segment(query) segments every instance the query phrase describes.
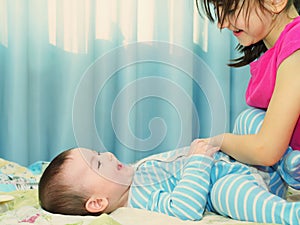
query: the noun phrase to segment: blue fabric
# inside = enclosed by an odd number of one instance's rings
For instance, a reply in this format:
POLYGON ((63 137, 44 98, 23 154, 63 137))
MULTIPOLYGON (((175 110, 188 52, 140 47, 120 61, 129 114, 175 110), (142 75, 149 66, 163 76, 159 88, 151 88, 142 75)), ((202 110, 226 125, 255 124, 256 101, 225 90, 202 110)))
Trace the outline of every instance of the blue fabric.
MULTIPOLYGON (((0 186, 0 191, 3 192, 9 192, 17 190, 15 185, 13 184, 5 184, 1 183, 0 186)), ((1 179, 2 181, 2 178, 1 179)))
POLYGON ((221 33, 217 27, 200 17, 194 6, 194 1, 144 1, 142 5, 134 1, 123 1, 115 0, 107 1, 100 7, 96 7, 95 3, 105 1, 72 1, 72 6, 68 7, 64 1, 43 1, 39 0, 25 1, 12 0, 1 1, 0 34, 0 157, 27 166, 39 160, 50 161, 57 154, 72 147, 81 146, 101 151, 112 151, 124 162, 132 162, 149 155, 188 145, 196 137, 206 137, 219 132, 229 131, 236 113, 243 107, 243 99, 234 100, 230 97, 243 96, 243 90, 240 86, 240 80, 248 80, 249 72, 239 77, 239 84, 231 86, 231 69, 226 65, 230 56, 231 33, 225 31, 221 33), (143 48, 133 45, 138 43, 144 43, 143 48), (163 47, 153 45, 152 41, 160 43, 163 47), (105 12, 111 12, 110 17, 106 16, 105 12))
MULTIPOLYGON (((208 157, 199 155, 188 157, 186 155, 190 149, 187 147, 147 158, 136 164, 136 171, 129 195, 129 206, 139 208, 160 212, 186 220, 200 220, 205 209, 239 220, 266 223, 274 223, 295 225, 299 224, 300 218, 300 202, 287 202, 283 198, 287 188, 286 182, 291 185, 295 184, 299 186, 299 180, 292 177, 289 170, 284 170, 286 163, 293 162, 299 163, 298 158, 299 154, 289 154, 292 150, 289 148, 283 158, 275 165, 271 167, 253 167, 238 162, 221 152, 217 152, 213 157, 214 161, 209 163, 208 157)), ((257 132, 261 125, 264 118, 265 112, 257 109, 250 109, 243 112, 236 121, 235 132, 242 134, 247 134, 257 132)), ((298 167, 299 165, 291 164, 298 167)))
POLYGON ((285 160, 284 169, 290 173, 291 175, 292 176, 300 182, 300 152, 298 151, 292 151, 287 155, 285 160))
POLYGON ((200 155, 196 155, 189 157, 184 156, 190 148, 186 148, 155 155, 145 159, 138 163, 134 178, 130 190, 128 203, 130 207, 146 209, 152 211, 160 212, 166 214, 177 217, 184 220, 201 220, 206 206, 210 182, 210 172, 213 162, 213 158, 200 155))
POLYGON ((286 176, 284 178, 287 183, 290 186, 295 189, 300 190, 300 151, 294 151, 290 150, 284 158, 283 161, 283 165, 280 166, 279 169, 280 170, 282 174, 286 174, 286 176))
POLYGON ((270 170, 263 170, 237 162, 221 152, 217 152, 214 156, 214 161, 208 157, 200 155, 195 155, 190 157, 186 157, 189 147, 151 156, 137 163, 136 167, 136 171, 129 195, 129 206, 164 213, 185 220, 201 220, 205 209, 239 220, 266 223, 273 223, 297 225, 300 218, 300 202, 289 202, 269 191, 271 185, 274 190, 283 189, 278 193, 285 193, 286 187, 281 176, 286 176, 283 171, 275 170, 275 168, 280 168, 284 162, 286 155, 276 166, 268 168, 270 170), (270 181, 269 177, 273 177, 270 181))
POLYGON ((34 175, 41 175, 46 167, 48 166, 49 162, 43 161, 38 161, 32 164, 27 167, 34 175))
POLYGON ((216 212, 220 213, 222 215, 241 220, 249 221, 253 221, 265 223, 273 223, 295 225, 299 224, 300 218, 300 202, 288 202, 277 196, 271 194, 256 183, 251 175, 242 175, 232 174, 224 177, 217 181, 213 187, 211 193, 212 204, 216 212))
MULTIPOLYGON (((272 174, 270 183, 272 184, 270 188, 271 192, 279 196, 283 196, 285 194, 282 187, 276 185, 278 179, 284 180, 286 184, 296 189, 300 189, 300 151, 295 151, 289 146, 284 156, 279 162, 272 167, 264 167, 260 166, 259 169, 267 171, 272 174), (272 173, 272 169, 274 171, 278 171, 281 177, 282 178, 277 178, 277 173, 272 173)), ((237 117, 234 128, 233 133, 238 134, 253 134, 257 133, 260 129, 262 125, 266 112, 265 110, 254 108, 250 108, 245 110, 237 117)), ((283 183, 280 185, 282 186, 285 184, 283 183)))

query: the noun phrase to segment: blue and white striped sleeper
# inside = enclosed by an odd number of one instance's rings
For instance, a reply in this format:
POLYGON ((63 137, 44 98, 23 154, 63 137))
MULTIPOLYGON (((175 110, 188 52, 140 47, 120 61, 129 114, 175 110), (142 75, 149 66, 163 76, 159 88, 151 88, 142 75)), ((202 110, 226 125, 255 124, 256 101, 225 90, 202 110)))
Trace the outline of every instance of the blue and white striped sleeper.
POLYGON ((206 207, 208 194, 210 183, 210 174, 213 162, 211 157, 196 155, 188 157, 182 155, 188 148, 155 155, 155 159, 151 157, 147 160, 143 160, 142 164, 138 163, 138 167, 136 171, 129 195, 129 205, 130 207, 146 209, 152 211, 160 212, 186 220, 200 220, 202 217, 206 207))
MULTIPOLYGON (((300 202, 288 202, 281 198, 284 195, 286 188, 283 177, 285 176, 282 164, 283 160, 273 167, 253 167, 237 162, 221 152, 217 152, 213 159, 209 157, 200 155, 195 155, 188 157, 185 156, 189 150, 188 146, 187 148, 180 149, 148 157, 136 164, 136 171, 129 195, 129 207, 140 208, 163 213, 185 220, 200 220, 203 216, 205 210, 216 212, 222 215, 230 217, 234 219, 258 222, 274 223, 298 225, 300 220, 300 202)), ((258 122, 254 118, 251 124, 258 122)), ((294 184, 299 184, 299 181, 295 180, 294 184)))

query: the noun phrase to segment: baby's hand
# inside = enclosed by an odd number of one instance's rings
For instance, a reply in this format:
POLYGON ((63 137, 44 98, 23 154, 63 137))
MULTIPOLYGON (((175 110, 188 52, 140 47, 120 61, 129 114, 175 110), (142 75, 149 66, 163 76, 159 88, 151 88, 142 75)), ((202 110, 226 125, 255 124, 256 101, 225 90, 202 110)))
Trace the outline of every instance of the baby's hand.
POLYGON ((189 155, 200 154, 204 155, 211 156, 216 152, 221 149, 218 148, 220 147, 215 147, 211 145, 202 139, 196 139, 191 143, 190 148, 190 150, 188 154, 189 155))

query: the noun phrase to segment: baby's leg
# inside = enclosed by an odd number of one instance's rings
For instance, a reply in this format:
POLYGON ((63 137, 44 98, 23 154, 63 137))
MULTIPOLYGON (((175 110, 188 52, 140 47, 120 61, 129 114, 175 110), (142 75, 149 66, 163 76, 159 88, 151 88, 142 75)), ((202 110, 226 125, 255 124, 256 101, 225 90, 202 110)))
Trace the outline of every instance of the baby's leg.
POLYGON ((265 115, 265 111, 260 109, 254 108, 249 108, 240 113, 238 117, 236 118, 233 130, 234 135, 235 134, 239 134, 243 135, 248 134, 257 134, 260 129, 264 119, 265 115))
POLYGON ((238 220, 265 223, 271 223, 299 225, 300 217, 300 202, 288 202, 281 198, 267 191, 258 185, 252 175, 245 175, 231 174, 219 179, 213 186, 210 195, 212 205, 217 213, 238 220))
MULTIPOLYGON (((289 147, 286 152, 282 159, 276 164, 273 167, 274 170, 279 173, 279 174, 288 185, 296 189, 300 189, 300 151, 294 151, 289 147)), ((235 122, 233 133, 238 134, 253 134, 257 133, 260 129, 264 119, 265 115, 265 111, 260 109, 251 108, 242 112, 237 118, 235 122)), ((276 183, 282 186, 280 178, 276 177, 277 181, 273 180, 272 184, 276 183)), ((271 171, 267 168, 259 167, 263 170, 271 171)), ((277 193, 279 190, 274 191, 271 189, 272 193, 277 193)))
POLYGON ((300 151, 293 151, 291 150, 286 154, 278 164, 278 171, 279 169, 281 175, 286 182, 292 187, 296 189, 300 190, 300 151))
POLYGON ((285 163, 285 169, 290 172, 290 173, 300 184, 300 151, 292 151, 286 156, 285 163))

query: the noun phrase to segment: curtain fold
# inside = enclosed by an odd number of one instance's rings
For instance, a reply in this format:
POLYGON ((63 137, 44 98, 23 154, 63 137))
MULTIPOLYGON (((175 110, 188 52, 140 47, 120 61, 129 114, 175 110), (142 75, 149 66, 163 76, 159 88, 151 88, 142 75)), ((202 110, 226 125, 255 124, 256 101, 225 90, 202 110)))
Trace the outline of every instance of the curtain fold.
POLYGON ((39 160, 50 160, 57 154, 66 149, 78 146, 92 148, 99 151, 112 151, 123 161, 129 163, 147 155, 189 145, 193 138, 208 136, 220 130, 228 131, 233 120, 231 111, 237 112, 242 106, 236 103, 233 110, 230 105, 236 92, 232 90, 231 71, 226 65, 230 56, 230 34, 225 32, 220 33, 216 27, 199 16, 193 1, 177 0, 139 0, 0 0, 0 157, 27 165, 39 160), (218 122, 220 127, 214 127, 218 122))

